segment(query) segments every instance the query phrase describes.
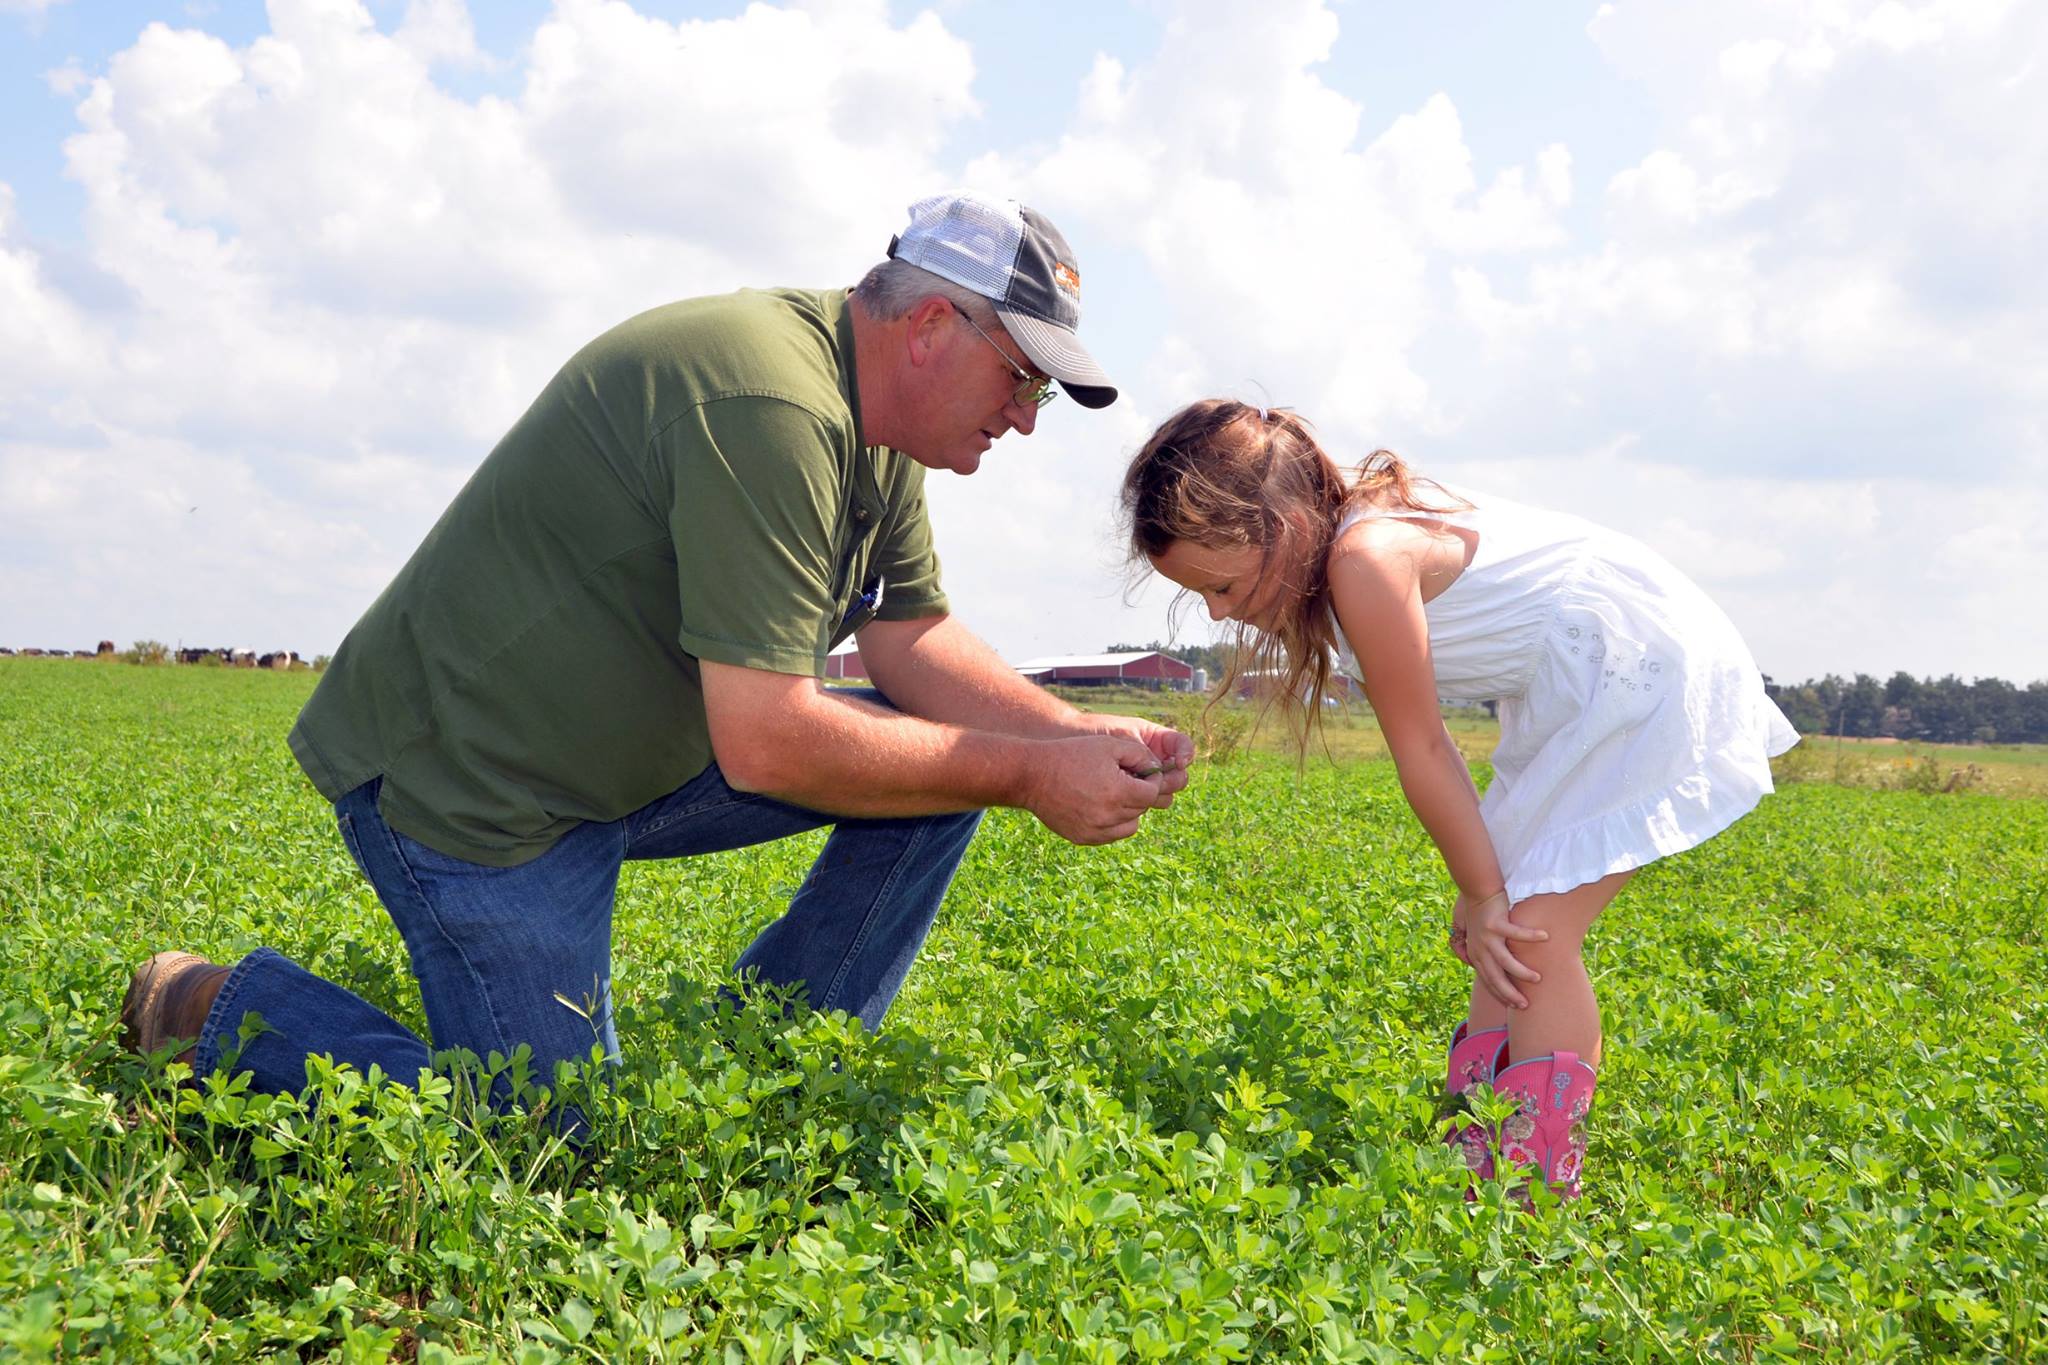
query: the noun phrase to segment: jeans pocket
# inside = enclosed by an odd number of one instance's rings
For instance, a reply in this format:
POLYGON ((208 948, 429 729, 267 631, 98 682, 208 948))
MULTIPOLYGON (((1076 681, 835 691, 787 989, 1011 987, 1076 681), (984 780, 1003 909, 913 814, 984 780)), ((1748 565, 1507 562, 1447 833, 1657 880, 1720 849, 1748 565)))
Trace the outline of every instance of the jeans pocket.
POLYGON ((337 822, 342 839, 347 850, 355 864, 366 880, 374 881, 364 858, 359 838, 355 829, 353 817, 347 812, 337 811, 337 822))
POLYGON ((432 877, 453 878, 489 876, 501 870, 441 852, 396 829, 388 829, 393 849, 400 863, 414 876, 424 873, 432 877))

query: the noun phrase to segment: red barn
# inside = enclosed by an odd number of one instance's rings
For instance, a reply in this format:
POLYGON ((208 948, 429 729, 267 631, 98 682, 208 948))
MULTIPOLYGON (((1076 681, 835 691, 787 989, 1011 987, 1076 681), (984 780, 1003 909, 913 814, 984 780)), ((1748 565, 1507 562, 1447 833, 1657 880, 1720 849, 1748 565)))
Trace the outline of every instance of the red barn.
POLYGON ((1041 685, 1057 684, 1071 686, 1122 685, 1162 690, 1191 691, 1196 689, 1196 670, 1190 665, 1163 653, 1142 651, 1079 656, 1050 656, 1027 661, 1017 666, 1020 674, 1041 685))
POLYGON ((868 681, 869 677, 855 644, 849 640, 838 650, 828 655, 824 675, 825 679, 868 681))

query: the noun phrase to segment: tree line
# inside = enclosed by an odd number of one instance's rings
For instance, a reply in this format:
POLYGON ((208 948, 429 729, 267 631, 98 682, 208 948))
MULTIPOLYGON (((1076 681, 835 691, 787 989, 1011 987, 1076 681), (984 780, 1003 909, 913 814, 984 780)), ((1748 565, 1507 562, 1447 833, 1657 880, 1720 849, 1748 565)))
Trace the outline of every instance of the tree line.
MULTIPOLYGON (((1766 676, 1765 690, 1802 734, 1868 738, 1885 737, 1943 743, 2048 743, 2048 680, 2021 687, 1998 678, 1981 678, 1966 682, 1955 676, 1920 679, 1900 670, 1885 681, 1860 673, 1846 679, 1837 675, 1784 686, 1766 676)), ((1156 641, 1144 645, 1116 644, 1106 652, 1161 652, 1207 671, 1212 682, 1221 677, 1228 661, 1227 644, 1171 645, 1156 641)))
POLYGON ((1834 675, 1794 685, 1779 685, 1766 676, 1766 691, 1801 733, 1869 738, 1888 737, 1946 743, 2048 743, 2048 681, 2037 681, 2023 688, 2001 679, 1983 677, 1966 683, 1952 674, 1939 679, 1917 679, 1901 670, 1884 683, 1865 673, 1847 679, 1834 675))

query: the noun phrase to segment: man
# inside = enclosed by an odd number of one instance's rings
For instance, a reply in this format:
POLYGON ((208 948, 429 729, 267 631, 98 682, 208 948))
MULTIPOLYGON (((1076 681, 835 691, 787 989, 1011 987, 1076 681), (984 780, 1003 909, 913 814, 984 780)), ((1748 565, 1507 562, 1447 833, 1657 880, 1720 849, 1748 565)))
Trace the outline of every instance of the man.
MULTIPOLYGON (((610 999, 611 911, 622 862, 737 848, 832 824, 834 832, 789 907, 739 958, 740 970, 877 1025, 901 985, 985 806, 1021 807, 1076 844, 1121 840, 1186 784, 1187 737, 1137 718, 1084 715, 1026 682, 948 613, 926 517, 925 469, 972 473, 997 438, 1031 434, 1057 380, 1083 407, 1105 407, 1117 393, 1078 339, 1079 272, 1053 225, 1015 202, 955 193, 919 201, 886 259, 852 291, 750 291, 671 304, 633 318, 578 352, 503 439, 343 643, 289 738, 301 766, 334 807, 344 841, 406 940, 435 1047, 507 1054, 528 1043, 542 1078, 557 1060, 616 1054, 610 999), (829 650, 851 633, 880 696, 829 691, 819 682, 829 650)), ((374 1007, 264 947, 232 966, 161 952, 136 971, 121 1016, 130 1045, 147 1054, 186 1038, 195 1075, 214 1069, 251 1010, 267 1025, 237 1055, 259 1089, 297 1090, 310 1053, 409 1079, 430 1062, 427 1043, 374 1007)))

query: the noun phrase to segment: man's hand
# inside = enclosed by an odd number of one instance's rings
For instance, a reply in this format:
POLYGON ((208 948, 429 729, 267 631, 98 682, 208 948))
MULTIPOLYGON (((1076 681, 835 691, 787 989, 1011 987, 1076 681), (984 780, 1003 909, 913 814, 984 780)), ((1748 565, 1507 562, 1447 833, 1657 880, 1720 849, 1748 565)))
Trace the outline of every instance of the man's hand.
POLYGON ((1153 808, 1164 809, 1171 806, 1174 794, 1185 788, 1188 782, 1188 770, 1195 757, 1195 744, 1186 734, 1137 717, 1093 714, 1084 717, 1084 723, 1095 733, 1130 738, 1146 746, 1152 761, 1134 772, 1141 776, 1157 776, 1159 793, 1153 808))
POLYGON ((700 661, 713 754, 730 785, 828 814, 874 819, 940 813, 1000 805, 1029 810, 1056 833, 1076 844, 1103 844, 1132 835, 1146 811, 1167 805, 1186 778, 1183 770, 1162 771, 1162 757, 1184 762, 1188 741, 1170 730, 1127 718, 1102 718, 1151 738, 1151 745, 1129 733, 1107 733, 1111 725, 1081 725, 1071 708, 1042 722, 1042 733, 1026 736, 922 719, 856 698, 831 695, 815 679, 705 661, 700 661))
MULTIPOLYGON (((1075 844, 1096 845, 1123 839, 1136 832, 1146 811, 1170 803, 1170 796, 1162 796, 1162 786, 1168 775, 1158 771, 1158 758, 1151 749, 1126 736, 1086 735, 1044 742, 1046 761, 1037 767, 1023 805, 1055 833, 1075 844)), ((1185 773, 1175 774, 1184 785, 1185 773)))

